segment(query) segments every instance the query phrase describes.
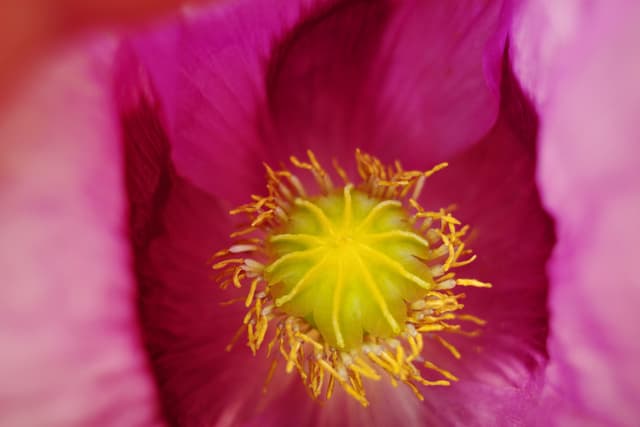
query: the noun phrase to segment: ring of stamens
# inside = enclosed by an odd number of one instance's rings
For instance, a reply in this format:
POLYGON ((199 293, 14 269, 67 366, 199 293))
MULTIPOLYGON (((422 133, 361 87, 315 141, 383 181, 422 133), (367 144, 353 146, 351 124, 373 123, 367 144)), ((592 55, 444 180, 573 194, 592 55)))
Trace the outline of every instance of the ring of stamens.
POLYGON ((442 332, 473 334, 461 331, 460 320, 483 326, 483 320, 471 315, 459 313, 464 295, 452 292, 455 286, 491 287, 490 283, 468 278, 457 278, 453 269, 472 263, 475 257, 462 241, 470 229, 453 216, 452 208, 427 211, 418 202, 427 178, 448 165, 443 163, 425 172, 405 171, 399 162, 387 168, 377 159, 357 150, 356 165, 361 182, 355 185, 336 161, 332 166, 345 184, 337 187, 311 151, 307 162, 291 157, 293 167, 310 173, 317 185, 319 194, 312 196, 297 175, 286 169, 276 171, 266 165, 268 196, 252 196, 252 201, 230 212, 234 215, 246 215, 246 226, 233 233, 234 245, 215 254, 214 269, 221 287, 248 288, 244 303, 248 309, 241 326, 228 349, 244 334, 253 353, 266 346, 266 356, 272 359, 265 387, 275 373, 279 360, 284 360, 287 373, 296 370, 314 398, 332 396, 336 383, 365 407, 369 404, 362 381, 388 377, 393 385, 403 382, 422 400, 421 386, 445 386, 458 379, 453 374, 424 359, 425 335, 459 359, 460 352, 442 336, 442 332), (441 377, 432 380, 427 372, 441 377))

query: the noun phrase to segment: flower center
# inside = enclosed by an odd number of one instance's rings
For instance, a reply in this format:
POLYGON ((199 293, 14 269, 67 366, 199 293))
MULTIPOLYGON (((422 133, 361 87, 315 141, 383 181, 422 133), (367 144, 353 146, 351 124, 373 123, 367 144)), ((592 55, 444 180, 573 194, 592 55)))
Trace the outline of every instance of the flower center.
POLYGON ((429 243, 412 229, 409 217, 399 201, 374 198, 348 184, 340 191, 311 200, 298 198, 286 224, 269 238, 275 260, 265 268, 265 277, 270 284, 276 307, 280 307, 285 313, 302 317, 318 330, 326 343, 341 349, 352 349, 362 345, 365 334, 388 339, 401 333, 407 316, 405 301, 414 301, 436 287, 433 275, 425 263, 430 254, 429 243))
POLYGON ((356 164, 361 181, 355 185, 335 161, 334 169, 345 185, 334 186, 331 176, 308 151, 309 162, 291 158, 294 167, 310 173, 318 189, 311 195, 298 176, 286 169, 276 171, 266 166, 268 196, 252 196, 251 202, 230 212, 235 215, 247 215, 247 225, 231 234, 236 244, 216 254, 213 268, 223 289, 231 286, 248 289, 242 298, 248 310, 236 335, 227 349, 245 333, 248 345, 254 354, 266 346, 266 356, 272 360, 265 386, 276 372, 278 361, 284 359, 286 373, 296 371, 313 396, 331 398, 336 383, 364 406, 368 405, 363 379, 377 380, 386 375, 394 385, 400 380, 423 400, 421 386, 446 386, 458 378, 424 358, 423 349, 434 344, 444 347, 456 358, 460 357, 458 350, 442 336, 442 332, 461 333, 461 320, 483 326, 484 320, 461 312, 463 295, 451 291, 457 286, 491 287, 490 283, 455 277, 454 269, 472 262, 475 258, 463 241, 469 229, 453 216, 449 209, 428 212, 418 202, 427 178, 445 166, 441 164, 426 172, 404 170, 398 162, 387 168, 376 158, 356 151, 356 164))

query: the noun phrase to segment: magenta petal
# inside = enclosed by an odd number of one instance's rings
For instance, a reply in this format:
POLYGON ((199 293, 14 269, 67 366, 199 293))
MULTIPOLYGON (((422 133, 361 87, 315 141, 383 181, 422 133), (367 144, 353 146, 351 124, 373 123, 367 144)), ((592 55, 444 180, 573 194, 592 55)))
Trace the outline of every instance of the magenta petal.
POLYGON ((305 151, 310 147, 323 162, 330 162, 332 158, 340 159, 345 167, 351 166, 356 147, 367 148, 375 141, 378 129, 375 123, 379 88, 382 78, 375 65, 388 24, 395 11, 390 1, 354 1, 350 2, 337 2, 331 7, 325 8, 300 21, 286 36, 275 45, 265 74, 266 96, 266 106, 262 114, 262 125, 267 131, 270 163, 277 164, 292 155, 307 157, 305 151))
POLYGON ((126 207, 122 183, 121 155, 109 91, 110 69, 106 62, 95 58, 90 47, 76 46, 43 65, 30 82, 30 86, 4 114, 0 122, 2 157, 0 161, 0 320, 2 331, 0 335, 0 424, 10 426, 139 426, 160 424, 153 387, 141 346, 134 302, 135 288, 131 271, 124 215, 126 207))
POLYGON ((502 48, 500 2, 478 3, 363 1, 347 2, 309 1, 274 2, 243 0, 219 7, 211 12, 186 13, 180 23, 133 42, 151 74, 166 109, 176 167, 199 186, 235 203, 241 201, 235 184, 241 181, 258 190, 261 161, 285 158, 311 147, 323 158, 352 152, 356 146, 389 153, 390 157, 399 157, 412 166, 415 158, 440 158, 474 142, 492 127, 497 111, 497 94, 490 88, 500 77, 491 74, 502 48))
POLYGON ((637 330, 640 289, 637 271, 640 207, 640 172, 638 168, 640 131, 638 120, 640 112, 637 41, 640 36, 640 5, 636 2, 598 3, 579 11, 583 14, 575 17, 577 32, 557 51, 551 66, 540 79, 547 81, 548 99, 542 111, 543 125, 540 144, 541 161, 539 176, 545 201, 556 218, 558 226, 558 244, 549 267, 552 282, 550 306, 553 316, 550 350, 551 363, 548 374, 549 394, 564 399, 554 416, 559 426, 588 425, 627 426, 636 425, 640 416, 640 343, 637 330))
POLYGON ((389 24, 375 68, 381 75, 371 91, 379 91, 376 120, 383 121, 378 126, 377 147, 391 157, 402 159, 406 166, 424 168, 424 159, 441 160, 446 159, 467 146, 474 143, 492 127, 498 113, 499 96, 491 87, 498 80, 504 42, 500 17, 502 2, 450 1, 433 1, 417 0, 403 2, 389 24))
POLYGON ((309 147, 324 161, 333 158, 350 159, 356 147, 401 160, 409 167, 425 167, 425 163, 441 159, 478 140, 494 124, 498 105, 498 94, 491 90, 485 70, 495 70, 500 57, 486 52, 502 51, 499 22, 500 1, 484 5, 429 1, 381 2, 353 1, 339 3, 302 21, 277 46, 268 68, 267 99, 264 126, 271 131, 269 145, 272 158, 285 159, 291 154, 301 155, 309 147))
POLYGON ((299 17, 305 1, 274 2, 240 0, 217 6, 213 10, 185 12, 179 23, 174 26, 170 25, 133 42, 140 57, 149 71, 163 104, 171 132, 172 156, 178 170, 202 188, 206 189, 235 204, 245 200, 247 192, 237 190, 236 184, 242 182, 257 191, 261 184, 264 150, 256 120, 257 107, 264 101, 264 68, 272 43, 299 17))

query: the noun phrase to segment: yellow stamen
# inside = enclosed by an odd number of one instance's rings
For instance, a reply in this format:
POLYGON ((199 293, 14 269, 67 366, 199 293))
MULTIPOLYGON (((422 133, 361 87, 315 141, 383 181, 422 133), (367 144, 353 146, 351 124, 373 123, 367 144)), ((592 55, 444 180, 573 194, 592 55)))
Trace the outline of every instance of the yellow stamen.
POLYGON ((260 278, 255 278, 251 283, 249 291, 245 300, 245 305, 246 307, 250 307, 253 301, 258 282, 260 281, 260 278))
POLYGON ((467 286, 485 288, 491 288, 492 286, 490 283, 482 282, 475 279, 456 279, 456 283, 461 286, 467 286))

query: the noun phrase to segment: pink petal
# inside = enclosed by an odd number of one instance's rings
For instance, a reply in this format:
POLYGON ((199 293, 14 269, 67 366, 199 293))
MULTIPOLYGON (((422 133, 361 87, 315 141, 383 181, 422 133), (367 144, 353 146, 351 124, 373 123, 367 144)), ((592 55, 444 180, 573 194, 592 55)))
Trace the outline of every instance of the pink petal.
POLYGON ((201 187, 210 190, 235 205, 244 200, 245 191, 238 191, 237 185, 244 184, 255 191, 260 188, 263 168, 264 149, 255 118, 257 108, 264 98, 264 64, 273 42, 297 19, 305 5, 305 1, 272 2, 242 0, 221 5, 205 13, 199 10, 185 12, 179 23, 174 23, 133 41, 136 50, 149 71, 164 106, 173 147, 172 156, 179 170, 201 187))
POLYGON ((375 101, 375 110, 367 125, 377 130, 370 151, 379 150, 401 159, 410 167, 423 167, 425 159, 441 160, 446 159, 479 140, 494 124, 498 112, 499 94, 490 87, 500 80, 500 65, 504 43, 501 18, 508 21, 508 16, 500 16, 502 2, 416 0, 402 2, 390 20, 374 64, 372 77, 367 76, 373 84, 367 88, 375 101))
MULTIPOLYGON (((273 126, 270 147, 274 157, 286 158, 290 154, 303 154, 306 148, 312 148, 321 159, 350 158, 356 147, 402 159, 409 166, 423 165, 426 159, 433 160, 452 155, 461 148, 477 141, 492 126, 497 112, 498 96, 490 90, 483 68, 490 39, 498 34, 500 2, 485 5, 427 1, 379 2, 360 2, 340 4, 299 24, 276 48, 268 70, 266 127, 273 126)), ((497 36, 493 41, 501 52, 503 40, 497 36)))
POLYGON ((500 2, 490 2, 485 5, 443 2, 365 2, 337 3, 324 1, 279 3, 244 0, 204 13, 187 13, 179 24, 133 42, 152 76, 166 107, 176 167, 197 185, 237 204, 240 200, 236 184, 242 181, 259 190, 262 159, 282 160, 309 147, 318 152, 322 158, 350 153, 358 146, 400 157, 410 148, 414 156, 405 158, 411 163, 415 158, 442 158, 473 142, 489 130, 497 113, 498 99, 491 87, 500 77, 493 74, 502 49, 500 2))
MULTIPOLYGON (((640 177, 638 172, 640 93, 637 41, 639 36, 640 5, 634 2, 597 3, 578 9, 572 17, 575 31, 568 33, 563 43, 551 44, 557 49, 536 80, 547 82, 540 147, 541 161, 539 176, 545 201, 557 220, 558 244, 549 267, 552 282, 550 306, 553 321, 550 348, 551 362, 548 373, 548 395, 564 399, 552 416, 558 425, 603 425, 620 426, 635 425, 640 416, 640 371, 637 366, 640 355, 640 345, 637 340, 638 306, 640 288, 636 271, 638 243, 640 239, 637 223, 640 213, 640 177)), ((524 38, 520 49, 528 49, 524 38)))
POLYGON ((155 396, 144 353, 139 342, 136 312, 133 304, 135 289, 129 266, 129 247, 124 219, 126 206, 122 186, 121 156, 109 92, 110 78, 107 54, 96 58, 93 46, 77 46, 48 61, 30 80, 30 86, 8 109, 0 121, 2 156, 0 163, 0 232, 0 306, 2 332, 0 336, 0 424, 11 426, 138 426, 159 424, 155 396))
POLYGON ((310 147, 323 162, 330 162, 333 157, 341 159, 345 167, 351 166, 356 147, 368 148, 377 136, 378 127, 372 125, 377 114, 378 92, 382 87, 387 66, 376 66, 386 30, 395 11, 390 1, 371 2, 354 1, 350 2, 338 2, 300 19, 292 29, 275 42, 261 83, 266 86, 266 97, 264 109, 260 111, 261 126, 265 129, 270 163, 277 164, 292 155, 307 157, 305 151, 310 147))

